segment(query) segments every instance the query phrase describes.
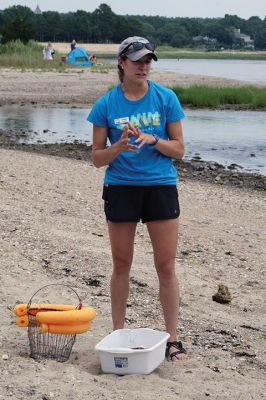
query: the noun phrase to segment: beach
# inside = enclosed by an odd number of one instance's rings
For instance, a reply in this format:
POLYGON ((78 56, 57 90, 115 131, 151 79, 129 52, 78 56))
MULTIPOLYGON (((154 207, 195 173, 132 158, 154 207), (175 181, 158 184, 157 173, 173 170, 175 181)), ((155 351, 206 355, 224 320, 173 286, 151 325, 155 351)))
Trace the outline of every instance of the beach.
MULTIPOLYGON (((72 68, 59 71, 35 71, 25 70, 21 71, 13 69, 0 69, 0 77, 1 81, 0 94, 0 105, 11 104, 18 105, 29 104, 41 106, 66 105, 78 107, 90 107, 100 95, 118 83, 117 73, 116 69, 110 70, 103 69, 103 72, 89 68, 85 69, 78 69, 72 68)), ((172 72, 161 72, 157 70, 151 70, 150 78, 155 81, 166 86, 172 87, 175 85, 188 86, 193 84, 215 86, 238 86, 246 82, 236 80, 196 75, 179 74, 172 72)))
MULTIPOLYGON (((104 171, 93 166, 86 149, 74 145, 65 146, 28 147, 4 141, 3 136, 0 141, 1 265, 0 277, 1 289, 0 299, 2 320, 0 331, 1 352, 0 399, 32 400, 73 399, 119 399, 148 400, 153 398, 190 400, 213 399, 263 399, 265 395, 265 256, 265 191, 250 185, 221 184, 220 180, 206 179, 182 166, 179 189, 181 207, 179 248, 176 258, 176 269, 180 284, 180 317, 178 335, 188 351, 189 361, 173 364, 165 361, 150 375, 130 375, 120 376, 102 373, 98 356, 93 347, 112 330, 110 310, 109 282, 112 266, 112 261, 101 196, 104 171), (63 364, 49 359, 36 361, 29 357, 28 329, 16 327, 12 309, 16 304, 25 303, 42 287, 51 284, 67 285, 74 288, 86 305, 94 307, 97 313, 89 332, 78 335, 69 359, 63 364), (219 285, 226 285, 232 297, 231 302, 223 304, 212 299, 219 285)), ((1 70, 0 105, 11 104, 50 107, 61 105, 90 107, 97 97, 117 82, 116 71, 105 73, 75 70, 66 73, 1 70)), ((138 224, 135 252, 131 275, 130 296, 128 302, 126 328, 145 327, 163 331, 164 327, 158 295, 158 284, 153 263, 151 246, 145 225, 138 224)), ((170 86, 177 81, 186 84, 204 77, 186 77, 171 73, 160 73, 155 71, 150 78, 170 86)), ((59 302, 77 303, 75 295, 65 291, 59 302)), ((61 290, 54 290, 54 295, 61 296, 61 290)), ((213 79, 203 78, 211 84, 215 84, 213 79)), ((237 83, 223 80, 228 85, 237 83)))

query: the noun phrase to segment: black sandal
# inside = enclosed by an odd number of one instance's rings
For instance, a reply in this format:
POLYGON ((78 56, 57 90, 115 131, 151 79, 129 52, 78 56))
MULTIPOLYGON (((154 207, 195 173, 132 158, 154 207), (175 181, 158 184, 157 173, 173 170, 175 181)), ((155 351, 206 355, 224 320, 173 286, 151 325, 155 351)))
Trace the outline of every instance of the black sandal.
POLYGON ((180 354, 187 354, 187 353, 181 341, 175 341, 171 342, 167 342, 165 356, 168 361, 172 360, 175 357, 180 354), (170 352, 170 348, 173 347, 177 350, 171 353, 170 352))

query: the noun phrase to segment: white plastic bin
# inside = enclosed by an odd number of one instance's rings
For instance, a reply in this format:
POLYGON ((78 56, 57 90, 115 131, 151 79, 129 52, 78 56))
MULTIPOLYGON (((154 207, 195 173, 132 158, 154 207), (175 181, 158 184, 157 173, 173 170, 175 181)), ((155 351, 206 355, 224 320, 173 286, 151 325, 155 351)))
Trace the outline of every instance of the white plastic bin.
POLYGON ((166 342, 170 336, 167 332, 162 332, 146 328, 139 328, 137 329, 120 329, 113 332, 105 337, 95 346, 95 350, 98 352, 101 364, 102 371, 106 373, 112 373, 120 375, 131 374, 149 374, 161 364, 165 357, 166 342))

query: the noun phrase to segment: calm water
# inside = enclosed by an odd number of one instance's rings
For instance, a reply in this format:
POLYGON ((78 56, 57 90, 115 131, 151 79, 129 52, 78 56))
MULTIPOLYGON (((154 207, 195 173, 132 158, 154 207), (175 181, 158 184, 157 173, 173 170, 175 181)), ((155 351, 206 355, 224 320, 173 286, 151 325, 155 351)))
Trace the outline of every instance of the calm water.
POLYGON ((200 75, 232 79, 243 80, 252 83, 266 83, 266 61, 258 60, 220 60, 190 59, 162 59, 152 63, 153 68, 162 71, 170 71, 182 74, 189 74, 200 75))
POLYGON ((244 167, 245 170, 252 171, 256 171, 266 176, 266 112, 227 111, 190 110, 186 112, 186 117, 183 121, 184 134, 186 143, 186 157, 190 160, 197 152, 204 160, 215 161, 227 166, 232 163, 236 163, 244 167))
MULTIPOLYGON (((266 175, 266 112, 227 111, 187 110, 186 117, 183 121, 184 133, 186 145, 186 158, 189 159, 198 154, 206 161, 216 161, 226 165, 233 163, 239 164, 246 170, 266 175)), ((45 108, 5 106, 0 108, 0 128, 9 131, 24 131, 28 134, 18 141, 26 143, 71 143, 76 140, 81 143, 91 144, 92 134, 92 125, 85 120, 89 110, 74 108, 45 108)))

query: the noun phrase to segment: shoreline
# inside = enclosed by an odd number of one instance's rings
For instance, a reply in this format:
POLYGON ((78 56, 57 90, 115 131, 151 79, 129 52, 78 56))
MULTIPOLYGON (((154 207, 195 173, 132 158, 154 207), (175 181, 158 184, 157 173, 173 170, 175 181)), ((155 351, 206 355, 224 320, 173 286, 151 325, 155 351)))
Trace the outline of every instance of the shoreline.
MULTIPOLYGON (((118 83, 118 78, 115 70, 106 73, 94 72, 89 69, 81 70, 73 70, 62 73, 50 71, 41 73, 28 71, 23 72, 10 69, 0 69, 1 86, 0 91, 0 106, 8 105, 21 107, 26 106, 48 108, 58 107, 81 108, 89 108, 99 96, 106 92, 109 88, 118 83)), ((265 190, 266 186, 265 177, 255 172, 250 174, 241 171, 241 166, 232 166, 230 171, 218 163, 212 163, 201 160, 183 161, 180 167, 183 175, 190 178, 208 181, 220 185, 230 185, 265 190)), ((168 86, 178 85, 205 84, 212 86, 220 85, 225 86, 238 86, 244 82, 228 79, 190 75, 182 75, 170 72, 161 72, 153 70, 150 78, 161 84, 168 86)), ((36 152, 54 153, 59 155, 60 151, 68 157, 67 153, 73 153, 73 149, 66 151, 67 146, 53 145, 41 148, 41 144, 37 146, 28 145, 27 149, 36 152)), ((0 146, 11 147, 16 145, 10 137, 10 132, 1 130, 0 135, 0 146)), ((219 109, 240 110, 245 110, 245 107, 228 106, 219 109)), ((24 132, 13 132, 15 138, 28 133, 24 132)), ((26 146, 16 144, 17 149, 26 146)), ((73 147, 78 145, 73 143, 73 147)))
MULTIPOLYGON (((187 180, 185 179, 207 182, 221 186, 232 186, 245 189, 251 189, 261 191, 266 191, 266 176, 255 173, 249 173, 241 171, 241 167, 236 164, 233 164, 227 168, 221 164, 214 162, 210 162, 195 158, 188 160, 175 160, 174 163, 180 173, 180 181, 187 180)), ((35 153, 87 161, 91 161, 91 145, 79 143, 41 144, 20 144, 9 139, 11 138, 0 130, 0 148, 11 149, 35 153)))
MULTIPOLYGON (((0 68, 0 77, 1 81, 0 94, 0 106, 9 105, 19 105, 17 106, 29 105, 45 107, 59 106, 76 107, 89 107, 93 105, 96 100, 110 88, 119 83, 116 69, 112 70, 100 72, 89 69, 74 69, 62 71, 24 71, 13 69, 6 69, 0 68)), ((237 80, 199 75, 180 74, 173 72, 163 72, 153 69, 150 74, 150 79, 158 83, 168 87, 178 86, 205 85, 212 87, 235 87, 249 84, 249 82, 237 80)), ((247 109, 243 107, 228 105, 222 109, 247 109)), ((254 85, 252 86, 262 87, 266 87, 266 85, 254 85)), ((263 111, 260 109, 253 111, 263 111)))

